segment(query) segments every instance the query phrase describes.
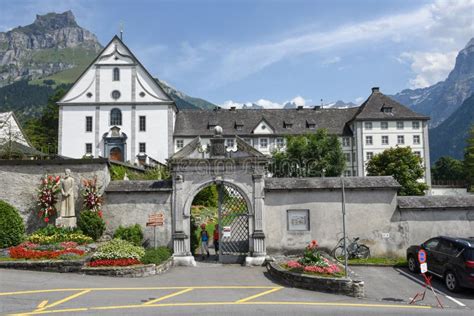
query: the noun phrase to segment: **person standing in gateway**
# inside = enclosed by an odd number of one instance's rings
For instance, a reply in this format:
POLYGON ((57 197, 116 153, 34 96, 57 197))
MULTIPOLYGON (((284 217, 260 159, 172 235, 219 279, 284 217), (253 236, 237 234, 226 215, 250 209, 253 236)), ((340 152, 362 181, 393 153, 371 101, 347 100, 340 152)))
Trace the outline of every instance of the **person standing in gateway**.
POLYGON ((219 253, 219 226, 220 225, 216 224, 214 229, 213 236, 213 242, 216 256, 218 259, 219 253))
POLYGON ((201 254, 203 261, 205 258, 205 252, 207 253, 207 257, 211 256, 210 255, 208 247, 209 235, 206 229, 206 225, 202 223, 201 228, 200 236, 201 242, 201 254))

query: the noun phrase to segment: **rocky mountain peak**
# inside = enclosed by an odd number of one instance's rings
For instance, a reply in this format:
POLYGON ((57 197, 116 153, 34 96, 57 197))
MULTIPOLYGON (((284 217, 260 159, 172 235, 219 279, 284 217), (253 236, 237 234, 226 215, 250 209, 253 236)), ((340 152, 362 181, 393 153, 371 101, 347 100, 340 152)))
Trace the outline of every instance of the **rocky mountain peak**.
POLYGON ((78 24, 76 22, 75 17, 71 10, 61 13, 49 13, 42 15, 36 15, 36 19, 33 23, 32 26, 40 27, 41 28, 54 30, 63 28, 68 27, 78 27, 78 24))

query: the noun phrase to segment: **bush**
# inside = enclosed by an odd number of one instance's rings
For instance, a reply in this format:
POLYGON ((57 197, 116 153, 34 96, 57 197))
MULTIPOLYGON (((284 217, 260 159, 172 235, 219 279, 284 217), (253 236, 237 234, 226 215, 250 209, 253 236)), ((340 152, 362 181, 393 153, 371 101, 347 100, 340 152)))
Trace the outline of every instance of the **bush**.
POLYGON ((114 238, 117 238, 128 241, 132 243, 137 246, 141 246, 142 244, 143 234, 141 226, 138 224, 136 224, 131 226, 125 227, 119 226, 117 230, 116 230, 114 234, 114 238))
POLYGON ((91 238, 96 241, 101 237, 105 230, 105 223, 98 213, 90 210, 85 210, 80 213, 77 224, 79 228, 83 233, 91 238))
POLYGON ((92 256, 92 261, 108 259, 132 259, 141 260, 145 253, 145 251, 143 247, 136 246, 129 242, 121 239, 114 239, 99 247, 96 252, 92 256))
POLYGON ((159 247, 155 249, 146 249, 145 254, 142 258, 142 263, 147 264, 156 264, 156 265, 160 264, 170 258, 172 254, 172 250, 166 247, 159 247))
POLYGON ((23 241, 25 232, 25 227, 22 219, 18 211, 12 206, 4 201, 0 200, 0 248, 4 248, 18 245, 23 241))

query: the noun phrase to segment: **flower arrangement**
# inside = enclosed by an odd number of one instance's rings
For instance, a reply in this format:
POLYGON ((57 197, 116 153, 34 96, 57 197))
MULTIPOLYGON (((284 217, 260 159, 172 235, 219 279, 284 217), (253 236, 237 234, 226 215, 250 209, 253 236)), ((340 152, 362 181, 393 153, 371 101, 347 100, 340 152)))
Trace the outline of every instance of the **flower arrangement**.
POLYGON ((99 192, 100 188, 97 185, 97 176, 92 179, 83 179, 82 183, 83 185, 82 195, 83 199, 83 210, 90 210, 98 213, 99 216, 102 217, 102 212, 101 208, 103 200, 101 195, 99 192))
POLYGON ((37 244, 30 242, 25 242, 17 246, 9 248, 9 253, 11 258, 20 259, 56 259, 61 256, 66 255, 83 256, 86 252, 83 250, 77 249, 77 243, 61 243, 60 245, 56 245, 47 249, 37 244))
POLYGON ((40 208, 38 215, 47 223, 50 221, 51 216, 57 213, 56 207, 57 199, 57 195, 60 190, 60 176, 53 177, 55 176, 48 175, 43 177, 40 184, 38 191, 38 204, 40 208))
POLYGON ((283 264, 283 267, 291 271, 307 273, 313 274, 317 274, 323 276, 341 276, 341 268, 336 264, 332 262, 328 259, 322 256, 321 252, 318 249, 318 245, 316 240, 312 240, 309 245, 305 248, 303 256, 297 260, 292 260, 287 262, 283 264))

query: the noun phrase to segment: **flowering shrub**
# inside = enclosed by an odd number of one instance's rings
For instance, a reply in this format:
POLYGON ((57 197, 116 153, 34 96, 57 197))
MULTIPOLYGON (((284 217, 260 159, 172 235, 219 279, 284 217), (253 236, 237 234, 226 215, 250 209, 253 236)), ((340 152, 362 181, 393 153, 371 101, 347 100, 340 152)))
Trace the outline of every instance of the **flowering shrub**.
POLYGON ((39 244, 52 244, 60 242, 73 242, 79 244, 89 244, 93 242, 92 238, 81 233, 59 234, 55 234, 51 236, 47 236, 35 233, 27 237, 28 241, 39 244))
POLYGON ((38 214, 47 224, 49 221, 51 216, 57 213, 56 207, 57 199, 57 195, 60 190, 60 177, 58 176, 54 177, 50 175, 42 177, 38 192, 38 204, 40 208, 38 214))
MULTIPOLYGON (((51 247, 51 249, 43 250, 40 245, 30 242, 25 242, 17 246, 9 248, 10 257, 17 259, 54 259, 64 255, 71 254, 78 256, 81 256, 85 254, 85 251, 78 249, 74 247, 64 247, 59 245, 58 247, 51 247)), ((65 246, 73 246, 71 243, 65 246)))
POLYGON ((341 270, 337 264, 333 263, 326 258, 322 256, 318 249, 318 245, 316 240, 313 240, 305 249, 302 257, 296 261, 295 260, 289 261, 283 264, 284 267, 292 271, 308 273, 312 273, 321 275, 325 275, 336 276, 341 273, 341 270))
POLYGON ((92 179, 85 179, 82 181, 83 183, 82 198, 83 196, 83 210, 88 210, 98 212, 99 216, 102 217, 101 205, 103 200, 99 191, 100 188, 97 185, 97 178, 95 177, 92 179))
POLYGON ((135 259, 103 259, 99 260, 96 260, 89 263, 88 265, 92 267, 103 266, 126 266, 138 264, 142 263, 139 260, 135 259))
POLYGON ((107 259, 133 259, 140 260, 144 256, 145 252, 144 247, 135 246, 129 242, 119 239, 114 239, 99 247, 96 252, 92 256, 92 261, 107 259))

